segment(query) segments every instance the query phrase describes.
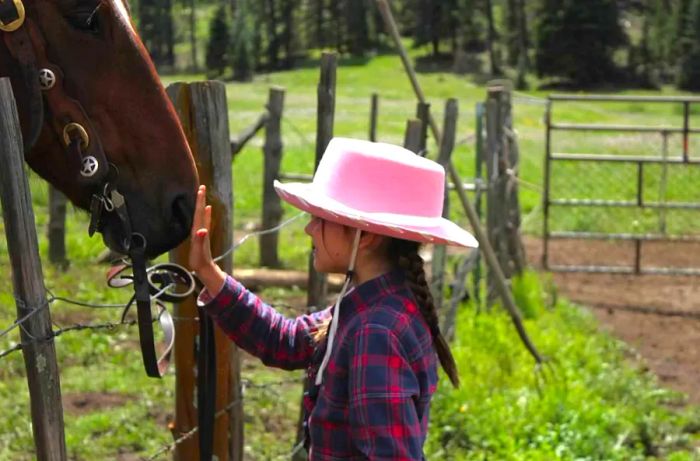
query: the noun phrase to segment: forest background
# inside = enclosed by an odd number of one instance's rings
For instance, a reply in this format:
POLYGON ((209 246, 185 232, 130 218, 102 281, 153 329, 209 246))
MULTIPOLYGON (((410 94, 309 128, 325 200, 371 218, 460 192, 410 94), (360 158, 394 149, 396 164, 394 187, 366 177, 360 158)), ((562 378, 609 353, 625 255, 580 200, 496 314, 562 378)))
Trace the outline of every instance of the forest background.
MULTIPOLYGON (((700 91, 700 0, 392 0, 392 4, 402 35, 410 39, 414 47, 423 47, 425 51, 416 64, 419 71, 446 71, 492 77, 503 76, 512 78, 520 89, 528 86, 570 88, 615 87, 654 88, 671 84, 682 90, 700 91)), ((304 67, 317 49, 331 49, 359 60, 368 59, 389 49, 390 45, 374 0, 132 0, 131 8, 143 39, 161 73, 205 71, 208 77, 247 81, 256 74, 304 67)))

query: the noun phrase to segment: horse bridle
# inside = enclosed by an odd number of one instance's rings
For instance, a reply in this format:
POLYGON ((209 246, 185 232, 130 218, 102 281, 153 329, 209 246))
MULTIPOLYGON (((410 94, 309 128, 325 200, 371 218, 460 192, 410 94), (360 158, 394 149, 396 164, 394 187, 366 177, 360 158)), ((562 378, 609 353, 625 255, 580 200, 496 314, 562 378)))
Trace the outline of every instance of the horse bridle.
POLYGON ((170 316, 159 316, 169 345, 161 359, 156 357, 150 295, 159 289, 148 282, 145 253, 146 241, 141 234, 133 234, 124 196, 116 188, 118 173, 117 167, 107 161, 99 136, 85 110, 78 100, 69 97, 63 88, 64 75, 60 68, 48 61, 44 38, 36 25, 26 15, 22 0, 0 0, 0 31, 5 44, 11 55, 19 64, 23 79, 29 93, 29 113, 30 127, 24 143, 26 153, 35 144, 44 125, 44 102, 51 115, 50 123, 68 153, 67 158, 79 172, 78 182, 91 190, 89 236, 93 235, 100 227, 104 213, 115 213, 125 237, 123 244, 128 250, 132 263, 135 294, 133 300, 137 305, 140 342, 144 364, 148 376, 161 378, 168 364, 175 329, 170 316))

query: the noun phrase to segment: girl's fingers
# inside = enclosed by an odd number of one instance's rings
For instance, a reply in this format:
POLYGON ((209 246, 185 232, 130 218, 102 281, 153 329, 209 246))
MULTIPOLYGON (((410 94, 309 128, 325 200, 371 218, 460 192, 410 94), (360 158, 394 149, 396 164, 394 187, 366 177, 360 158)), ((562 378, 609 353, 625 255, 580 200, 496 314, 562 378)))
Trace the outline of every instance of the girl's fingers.
POLYGON ((204 213, 205 215, 206 197, 206 187, 202 185, 199 188, 197 192, 195 213, 194 214, 192 227, 194 230, 199 229, 204 227, 205 222, 204 213))
POLYGON ((211 206, 207 206, 205 207, 204 220, 204 225, 203 227, 208 230, 212 229, 211 228, 212 211, 212 207, 211 206))

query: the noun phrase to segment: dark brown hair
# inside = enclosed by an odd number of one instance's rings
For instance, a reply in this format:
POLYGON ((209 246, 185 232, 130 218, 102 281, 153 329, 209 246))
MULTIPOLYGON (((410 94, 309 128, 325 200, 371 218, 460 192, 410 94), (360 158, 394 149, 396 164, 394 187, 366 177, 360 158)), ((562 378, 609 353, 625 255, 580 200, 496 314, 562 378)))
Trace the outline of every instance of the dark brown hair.
POLYGON ((431 332, 440 364, 455 388, 459 388, 459 379, 455 361, 448 344, 440 330, 437 312, 430 289, 426 279, 423 260, 419 253, 420 243, 394 238, 390 238, 387 249, 387 255, 390 261, 397 267, 403 269, 408 283, 423 316, 431 332))

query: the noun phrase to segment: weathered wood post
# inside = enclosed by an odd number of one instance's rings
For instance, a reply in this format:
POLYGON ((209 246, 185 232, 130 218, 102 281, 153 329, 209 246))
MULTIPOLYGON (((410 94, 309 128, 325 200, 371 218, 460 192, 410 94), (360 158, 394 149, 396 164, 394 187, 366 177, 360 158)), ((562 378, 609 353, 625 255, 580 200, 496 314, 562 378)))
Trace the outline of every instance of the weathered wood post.
POLYGON ((377 125, 378 111, 379 97, 377 93, 372 93, 371 98, 370 116, 369 139, 371 141, 376 142, 377 138, 377 125))
MULTIPOLYGON (((336 93, 336 79, 337 53, 323 53, 321 60, 320 80, 318 86, 316 146, 314 171, 316 170, 326 148, 333 136, 336 93)), ((324 308, 327 294, 327 281, 325 275, 317 273, 313 266, 313 256, 310 252, 309 261, 309 290, 306 304, 314 309, 324 308)))
MULTIPOLYGON (((475 107, 475 175, 476 181, 475 212, 480 221, 482 220, 483 196, 485 182, 483 180, 484 144, 484 126, 485 108, 483 102, 478 102, 475 107)), ((477 250, 474 271, 473 290, 473 294, 477 310, 481 308, 481 280, 482 276, 481 257, 481 250, 477 250)))
MULTIPOLYGON (((489 181, 487 197, 487 230, 490 242, 499 259, 500 265, 508 279, 519 273, 525 268, 524 250, 520 237, 520 222, 517 174, 519 164, 517 143, 512 125, 511 96, 512 85, 509 81, 497 80, 489 83, 486 107, 486 168, 489 181)), ((495 290, 491 289, 495 284, 493 272, 488 273, 490 300, 495 299, 495 290)))
POLYGON ((430 114, 430 103, 418 101, 416 111, 416 118, 421 121, 421 125, 420 140, 419 149, 417 153, 422 156, 427 156, 427 151, 428 129, 430 114))
POLYGON ((54 186, 49 185, 49 221, 47 229, 49 252, 49 259, 51 263, 61 268, 67 268, 68 264, 66 252, 66 235, 65 228, 67 199, 64 194, 57 190, 54 186))
POLYGON ((422 122, 417 119, 408 119, 404 136, 404 141, 403 146, 407 149, 417 154, 419 154, 421 150, 421 146, 422 126, 422 122))
MULTIPOLYGON (((269 229, 279 225, 282 215, 282 208, 281 201, 274 189, 273 183, 278 177, 282 158, 283 146, 281 132, 281 121, 283 109, 285 89, 277 87, 272 87, 269 92, 267 107, 269 116, 266 124, 265 137, 265 143, 263 148, 264 158, 264 170, 262 217, 262 229, 269 229)), ((259 237, 260 265, 275 268, 280 266, 278 254, 278 232, 264 234, 259 237)))
MULTIPOLYGON (((458 115, 458 103, 456 99, 451 98, 446 102, 444 118, 443 134, 439 148, 438 163, 446 168, 449 166, 454 148, 455 144, 457 119, 458 115)), ((433 249, 431 290, 432 289, 435 307, 439 310, 443 305, 446 256, 446 245, 435 245, 433 249)), ((446 177, 444 196, 443 217, 449 218, 449 203, 448 184, 449 180, 446 177)))
MULTIPOLYGON (((326 148, 333 136, 336 94, 336 83, 337 53, 322 53, 321 61, 320 78, 317 90, 317 119, 315 165, 314 170, 316 170, 326 148)), ((313 252, 309 254, 309 271, 307 305, 312 312, 325 308, 327 293, 327 276, 319 273, 313 267, 313 252)), ((302 404, 297 431, 297 444, 301 443, 304 439, 303 414, 304 410, 302 404)), ((297 450, 292 458, 296 461, 305 460, 307 455, 301 450, 297 450)), ((305 380, 304 387, 304 393, 308 389, 309 383, 305 380)))
POLYGON ((9 78, 0 78, 0 176, 0 192, 7 245, 12 268, 12 274, 18 319, 27 318, 22 323, 20 334, 29 390, 33 433, 37 460, 62 461, 67 459, 60 382, 54 342, 52 335, 52 325, 39 254, 35 223, 29 186, 24 171, 22 140, 16 106, 9 78))
MULTIPOLYGON (((211 251, 213 255, 220 255, 232 246, 232 222, 233 212, 231 156, 225 85, 220 82, 209 81, 190 84, 176 83, 169 86, 167 92, 174 104, 195 159, 201 184, 207 185, 207 202, 212 205, 211 251)), ((238 348, 217 328, 215 332, 216 352, 216 411, 221 410, 234 401, 240 402, 215 420, 213 453, 219 461, 231 460, 241 461, 243 457, 243 407, 241 401, 240 362, 238 348)), ((175 306, 176 316, 183 320, 176 323, 175 363, 176 367, 176 413, 172 431, 176 438, 197 426, 197 409, 194 404, 196 380, 195 375, 196 362, 195 351, 199 327, 197 320, 199 316, 194 298, 175 306)), ((199 459, 199 434, 177 445, 174 460, 190 460, 199 459)), ((171 261, 188 267, 189 240, 171 252, 171 261)), ((219 266, 229 274, 232 270, 232 255, 219 261, 219 266)))

